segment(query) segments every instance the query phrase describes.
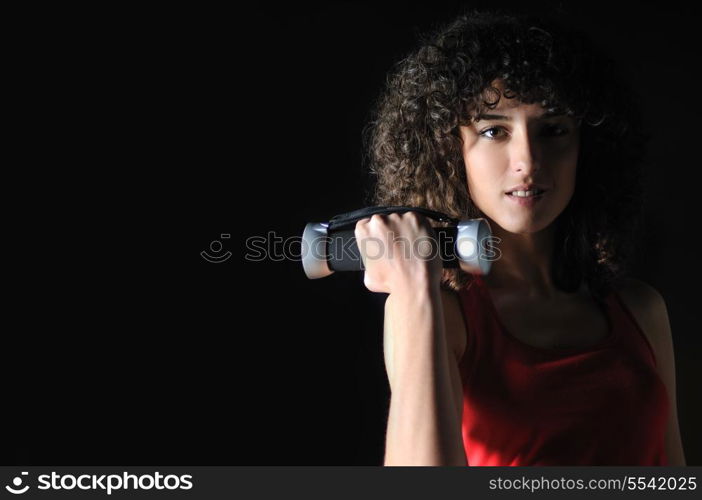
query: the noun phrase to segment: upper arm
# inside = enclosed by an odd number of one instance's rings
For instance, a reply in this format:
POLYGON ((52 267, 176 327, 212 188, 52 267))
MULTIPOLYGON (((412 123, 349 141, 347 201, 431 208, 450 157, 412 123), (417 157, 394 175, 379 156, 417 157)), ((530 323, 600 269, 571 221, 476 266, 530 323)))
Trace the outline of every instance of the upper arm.
POLYGON ((462 420, 463 404, 463 387, 459 369, 459 365, 464 352, 466 348, 467 338, 466 329, 460 308, 459 296, 455 293, 442 289, 441 293, 444 316, 444 321, 446 341, 449 358, 449 367, 454 401, 458 418, 462 420))
POLYGON ((669 465, 686 465, 678 421, 676 395, 675 358, 673 340, 666 303, 662 295, 653 287, 639 280, 628 279, 620 284, 620 295, 636 318, 652 347, 655 355, 658 373, 667 389, 670 405, 670 412, 665 435, 665 444, 669 465))

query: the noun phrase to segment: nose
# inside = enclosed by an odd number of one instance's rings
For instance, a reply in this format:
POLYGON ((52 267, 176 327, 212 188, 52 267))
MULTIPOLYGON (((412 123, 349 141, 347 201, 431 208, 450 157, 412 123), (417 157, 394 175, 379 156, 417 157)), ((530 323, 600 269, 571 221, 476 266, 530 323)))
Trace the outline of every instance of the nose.
POLYGON ((538 149, 538 140, 533 140, 527 131, 523 129, 519 131, 515 130, 513 134, 513 139, 510 144, 511 148, 510 155, 512 169, 524 176, 533 172, 539 169, 541 165, 540 151, 538 149))

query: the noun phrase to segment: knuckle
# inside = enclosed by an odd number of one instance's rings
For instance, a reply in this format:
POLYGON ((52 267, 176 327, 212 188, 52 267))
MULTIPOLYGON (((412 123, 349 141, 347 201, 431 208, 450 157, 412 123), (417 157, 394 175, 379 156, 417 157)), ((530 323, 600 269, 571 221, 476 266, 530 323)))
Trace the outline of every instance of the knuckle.
POLYGON ((409 213, 405 214, 403 219, 404 221, 408 226, 416 229, 420 224, 420 221, 416 213, 412 212, 407 212, 409 213))
POLYGON ((380 214, 373 214, 370 219, 370 223, 373 224, 379 224, 383 222, 383 216, 380 214))

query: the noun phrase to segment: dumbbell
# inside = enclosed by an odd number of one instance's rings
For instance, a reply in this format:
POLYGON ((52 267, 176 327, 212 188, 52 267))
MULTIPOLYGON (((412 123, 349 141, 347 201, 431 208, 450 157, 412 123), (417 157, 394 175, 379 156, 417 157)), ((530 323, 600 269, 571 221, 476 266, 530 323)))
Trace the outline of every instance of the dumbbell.
POLYGON ((489 273, 491 262, 488 258, 491 230, 488 221, 484 218, 460 220, 439 212, 418 207, 400 206, 376 206, 367 207, 335 216, 327 222, 314 222, 306 224, 302 239, 302 262, 306 276, 310 279, 322 278, 338 271, 356 271, 363 270, 363 263, 355 239, 355 226, 358 221, 376 214, 403 213, 409 211, 414 211, 439 222, 449 223, 448 227, 433 227, 438 243, 439 254, 445 268, 455 268, 460 267, 470 273, 485 275, 489 273))

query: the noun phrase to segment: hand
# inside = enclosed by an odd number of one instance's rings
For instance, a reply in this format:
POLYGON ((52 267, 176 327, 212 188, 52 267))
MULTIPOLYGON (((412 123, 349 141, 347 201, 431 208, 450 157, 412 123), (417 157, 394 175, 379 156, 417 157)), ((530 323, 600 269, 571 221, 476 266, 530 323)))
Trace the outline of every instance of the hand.
POLYGON ((434 230, 425 217, 415 212, 409 211, 404 213, 393 213, 386 215, 377 214, 357 222, 355 228, 355 237, 365 270, 364 284, 372 292, 390 293, 403 289, 414 289, 418 286, 438 286, 442 274, 443 264, 438 251, 438 244, 434 230))

